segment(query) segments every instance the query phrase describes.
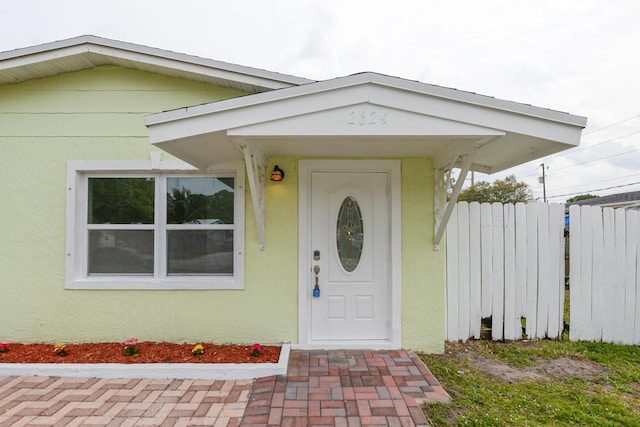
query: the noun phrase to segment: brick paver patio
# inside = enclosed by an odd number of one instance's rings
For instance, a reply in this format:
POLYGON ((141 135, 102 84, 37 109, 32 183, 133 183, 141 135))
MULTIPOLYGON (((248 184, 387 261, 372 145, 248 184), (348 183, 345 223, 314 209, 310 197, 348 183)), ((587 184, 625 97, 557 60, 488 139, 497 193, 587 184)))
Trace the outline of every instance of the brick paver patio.
POLYGON ((80 379, 45 377, 0 377, 0 426, 164 426, 189 426, 193 425, 224 426, 427 426, 419 404, 424 401, 447 401, 449 397, 423 363, 413 353, 405 351, 309 351, 293 350, 290 355, 288 376, 273 376, 256 380, 231 381, 80 379))

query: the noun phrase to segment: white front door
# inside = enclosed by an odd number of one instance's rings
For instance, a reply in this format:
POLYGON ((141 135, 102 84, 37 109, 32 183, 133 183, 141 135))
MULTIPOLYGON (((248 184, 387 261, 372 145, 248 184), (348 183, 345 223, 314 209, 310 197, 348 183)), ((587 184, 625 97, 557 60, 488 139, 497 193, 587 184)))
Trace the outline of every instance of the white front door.
POLYGON ((390 338, 391 307, 390 250, 390 201, 389 194, 390 176, 388 171, 313 171, 310 175, 309 235, 306 265, 308 269, 309 338, 311 343, 317 342, 350 343, 366 341, 384 341, 390 338), (316 280, 318 285, 317 291, 314 296, 316 280))

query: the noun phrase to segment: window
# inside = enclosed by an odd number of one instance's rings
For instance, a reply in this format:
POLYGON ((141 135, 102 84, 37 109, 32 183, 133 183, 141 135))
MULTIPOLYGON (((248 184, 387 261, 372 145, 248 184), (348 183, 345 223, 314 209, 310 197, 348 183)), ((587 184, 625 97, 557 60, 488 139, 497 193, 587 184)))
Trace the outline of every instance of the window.
POLYGON ((203 174, 180 162, 173 162, 174 170, 141 170, 142 162, 117 162, 117 167, 110 171, 102 162, 89 164, 69 162, 68 210, 73 213, 68 217, 66 287, 88 289, 243 289, 243 252, 244 174, 240 164, 232 170, 213 174, 203 174))

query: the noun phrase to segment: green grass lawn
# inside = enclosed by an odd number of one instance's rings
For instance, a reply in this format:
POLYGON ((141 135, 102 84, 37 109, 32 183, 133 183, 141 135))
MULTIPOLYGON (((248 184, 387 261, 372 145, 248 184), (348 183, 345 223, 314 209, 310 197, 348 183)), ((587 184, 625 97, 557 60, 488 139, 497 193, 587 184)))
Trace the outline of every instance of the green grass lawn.
POLYGON ((432 404, 425 407, 426 418, 435 426, 459 425, 480 426, 560 426, 569 425, 592 426, 640 426, 640 348, 636 346, 621 346, 608 344, 542 340, 538 341, 507 343, 484 341, 471 341, 465 344, 448 344, 444 355, 421 355, 429 368, 452 397, 452 404, 432 404))

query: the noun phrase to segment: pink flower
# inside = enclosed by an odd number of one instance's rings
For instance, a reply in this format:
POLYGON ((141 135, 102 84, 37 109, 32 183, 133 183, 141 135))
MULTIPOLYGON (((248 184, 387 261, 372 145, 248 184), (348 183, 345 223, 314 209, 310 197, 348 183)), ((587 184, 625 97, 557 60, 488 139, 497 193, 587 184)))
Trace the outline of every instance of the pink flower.
POLYGON ((132 337, 132 338, 127 339, 124 343, 124 354, 128 356, 136 356, 140 353, 137 347, 138 342, 137 338, 132 337))
POLYGON ((7 343, 0 343, 0 353, 8 352, 9 350, 10 345, 7 343))
POLYGON ((259 356, 259 355, 262 350, 262 348, 260 344, 259 343, 255 343, 251 348, 251 356, 255 357, 259 356))
POLYGON ((138 339, 133 337, 128 339, 124 342, 125 346, 134 346, 138 344, 138 339))

